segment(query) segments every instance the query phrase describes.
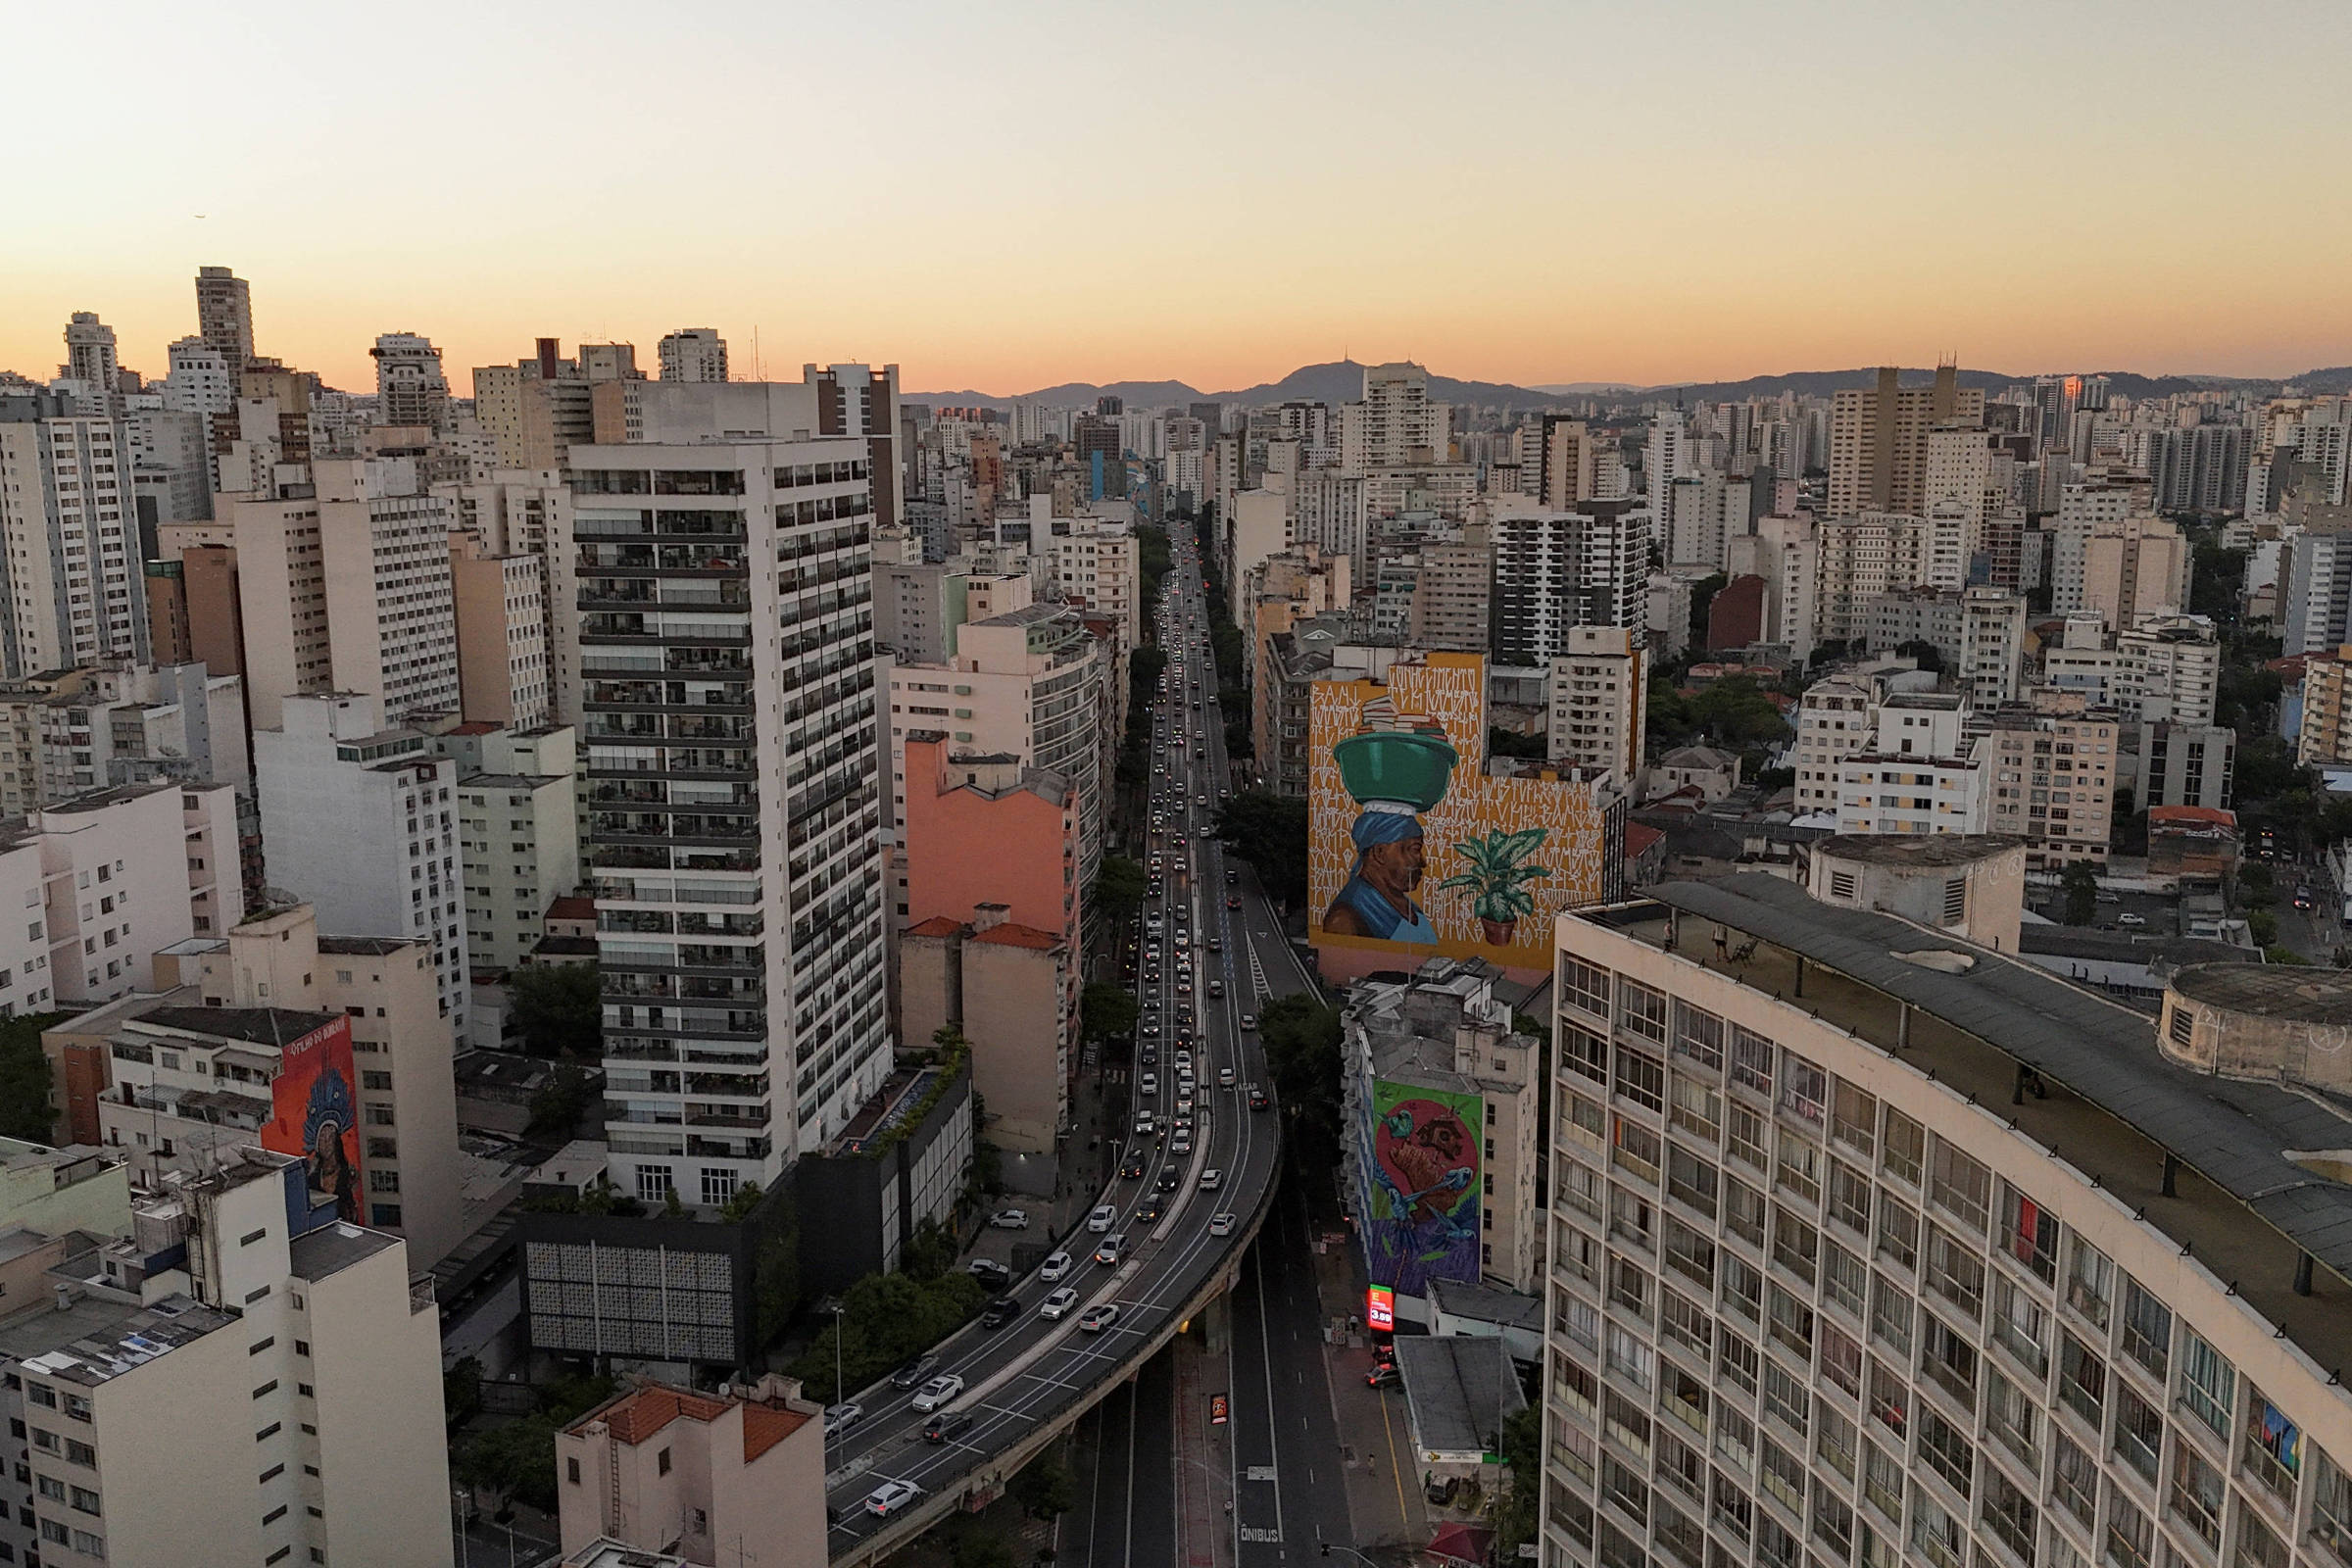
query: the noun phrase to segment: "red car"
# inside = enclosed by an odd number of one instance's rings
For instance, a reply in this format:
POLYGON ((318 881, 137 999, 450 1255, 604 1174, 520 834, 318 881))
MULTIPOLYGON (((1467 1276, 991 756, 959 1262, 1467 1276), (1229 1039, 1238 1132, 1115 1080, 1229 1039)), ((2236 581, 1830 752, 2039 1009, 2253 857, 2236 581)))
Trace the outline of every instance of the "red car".
POLYGON ((1242 906, 1242 902, 1238 896, 1229 896, 1226 902, 1226 908, 1239 910, 1242 906))

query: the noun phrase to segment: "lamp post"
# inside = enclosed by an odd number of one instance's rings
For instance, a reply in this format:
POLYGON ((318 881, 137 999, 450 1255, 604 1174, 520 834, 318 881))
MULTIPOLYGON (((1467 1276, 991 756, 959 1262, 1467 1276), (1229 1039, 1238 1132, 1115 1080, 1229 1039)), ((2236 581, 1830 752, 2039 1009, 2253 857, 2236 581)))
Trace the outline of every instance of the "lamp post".
POLYGON ((836 1345, 836 1402, 841 1402, 847 1394, 843 1386, 843 1351, 842 1348, 843 1320, 847 1303, 836 1298, 832 1307, 834 1321, 836 1345))

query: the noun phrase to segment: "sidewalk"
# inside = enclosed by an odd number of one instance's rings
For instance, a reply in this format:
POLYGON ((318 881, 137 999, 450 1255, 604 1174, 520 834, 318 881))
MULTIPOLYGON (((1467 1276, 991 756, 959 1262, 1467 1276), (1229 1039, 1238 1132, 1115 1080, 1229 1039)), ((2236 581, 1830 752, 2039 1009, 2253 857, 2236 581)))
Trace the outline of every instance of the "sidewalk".
POLYGON ((1192 1335, 1181 1335, 1175 1342, 1175 1421, 1176 1516, 1183 1568, 1235 1568, 1234 1522, 1229 1514, 1235 1493, 1229 1429, 1210 1424, 1208 1396, 1231 1388, 1230 1355, 1210 1352, 1192 1335))
POLYGON ((1375 1390, 1364 1383, 1374 1357, 1359 1322, 1366 1289, 1359 1262, 1344 1228, 1335 1227, 1317 1234, 1313 1262, 1324 1322, 1324 1353, 1343 1456, 1350 1522, 1357 1545, 1418 1551, 1430 1539, 1431 1526, 1408 1435, 1403 1392, 1399 1389, 1375 1390))

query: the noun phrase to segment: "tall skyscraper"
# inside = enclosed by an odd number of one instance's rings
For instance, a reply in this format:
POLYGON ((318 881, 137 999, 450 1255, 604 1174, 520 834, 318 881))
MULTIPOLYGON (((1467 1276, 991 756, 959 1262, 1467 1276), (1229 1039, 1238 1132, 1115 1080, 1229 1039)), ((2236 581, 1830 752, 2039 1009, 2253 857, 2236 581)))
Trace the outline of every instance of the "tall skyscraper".
POLYGON ((447 427, 449 389, 442 368, 440 350, 424 337, 405 332, 380 334, 369 354, 375 360, 379 404, 378 422, 389 425, 422 426, 437 431, 447 427))
POLYGON ((0 571, 5 571, 6 599, 0 606, 6 672, 13 676, 117 659, 147 660, 150 652, 138 544, 130 444, 123 422, 101 407, 87 407, 75 396, 38 392, 0 398, 0 469, 10 476, 0 487, 0 571))
POLYGON ((234 377, 255 355, 249 283, 224 267, 201 266, 195 280, 199 336, 220 355, 234 377))
POLYGON ((1407 362, 1363 367, 1361 400, 1341 407, 1340 466, 1354 472, 1371 467, 1445 463, 1450 447, 1450 411, 1446 405, 1430 401, 1427 369, 1407 362))
POLYGON ((1925 509, 1930 432, 1938 425, 1978 425, 1984 421, 1983 389, 1957 387, 1955 366, 1939 366, 1930 386, 1901 387, 1896 368, 1881 368, 1873 387, 1839 389, 1833 398, 1828 515, 1836 519, 1871 511, 1917 514, 1925 509))
POLYGON ((891 1060, 884 991, 884 767, 877 749, 871 593, 872 457, 863 437, 786 437, 574 447, 571 579, 557 590, 575 599, 589 808, 583 857, 610 927, 600 939, 611 1178, 627 1194, 715 1207, 752 1180, 769 1188, 794 1160, 834 1134, 886 1078, 891 1060))
POLYGON ((121 410, 120 377, 121 368, 115 331, 91 312, 74 312, 64 336, 68 351, 68 361, 60 367, 60 375, 82 383, 111 411, 121 410))
POLYGON ((1591 501, 1570 512, 1540 511, 1494 518, 1492 529, 1494 566, 1493 609, 1495 659, 1506 664, 1544 666, 1570 650, 1569 628, 1576 626, 1621 627, 1642 635, 1647 630, 1647 585, 1652 518, 1640 500, 1591 501))
POLYGON ((709 382, 729 380, 727 344, 714 328, 695 327, 676 330, 662 338, 658 347, 659 377, 664 381, 709 382))

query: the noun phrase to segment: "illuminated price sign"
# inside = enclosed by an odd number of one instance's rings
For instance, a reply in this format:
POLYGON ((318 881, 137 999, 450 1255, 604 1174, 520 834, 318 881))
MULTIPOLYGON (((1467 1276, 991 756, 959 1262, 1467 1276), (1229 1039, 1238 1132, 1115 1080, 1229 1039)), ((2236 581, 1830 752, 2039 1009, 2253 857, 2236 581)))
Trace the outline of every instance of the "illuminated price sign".
POLYGON ((1229 1404, 1227 1395, 1219 1394, 1209 1397, 1209 1418, 1212 1425, 1227 1424, 1229 1417, 1229 1404))
POLYGON ((1390 1287, 1375 1285, 1367 1289, 1365 1319, 1367 1327, 1374 1330, 1393 1331, 1395 1324, 1394 1289, 1390 1287))

